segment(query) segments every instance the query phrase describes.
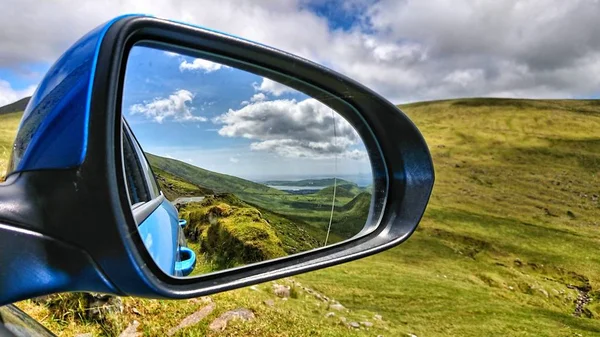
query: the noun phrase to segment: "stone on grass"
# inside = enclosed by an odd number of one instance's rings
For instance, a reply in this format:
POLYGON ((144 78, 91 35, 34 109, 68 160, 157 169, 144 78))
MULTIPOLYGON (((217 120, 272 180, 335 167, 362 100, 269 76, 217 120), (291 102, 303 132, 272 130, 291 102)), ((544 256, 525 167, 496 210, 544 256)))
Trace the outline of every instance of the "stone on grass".
POLYGON ((325 314, 326 319, 327 318, 335 316, 335 313, 333 312, 329 312, 325 314))
POLYGON ((360 324, 366 327, 372 327, 373 325, 373 323, 368 321, 362 321, 364 322, 360 322, 360 324))
POLYGON ((249 321, 254 320, 255 316, 253 312, 247 309, 243 308, 239 308, 224 313, 216 319, 209 325, 209 329, 213 331, 221 331, 226 328, 229 321, 234 320, 238 320, 249 321))
POLYGON ((209 315, 215 308, 215 304, 211 301, 209 304, 197 311, 183 319, 177 326, 170 329, 167 333, 168 336, 172 336, 177 332, 182 329, 196 324, 209 315))
POLYGON ((360 328, 360 324, 357 322, 350 322, 349 325, 350 327, 355 328, 360 328))
POLYGON ((138 332, 137 330, 140 324, 138 321, 134 320, 134 321, 130 323, 128 327, 118 336, 121 337, 137 337, 142 336, 142 333, 138 332))
POLYGON ((273 307, 275 304, 275 303, 272 299, 268 299, 268 300, 263 301, 264 304, 269 307, 273 307))
POLYGON ((274 285, 273 283, 273 290, 275 295, 282 298, 287 298, 291 296, 290 287, 288 286, 286 286, 275 283, 274 285))
POLYGON ((332 303, 329 307, 334 310, 341 311, 345 310, 346 308, 342 305, 340 303, 336 302, 337 303, 332 303))

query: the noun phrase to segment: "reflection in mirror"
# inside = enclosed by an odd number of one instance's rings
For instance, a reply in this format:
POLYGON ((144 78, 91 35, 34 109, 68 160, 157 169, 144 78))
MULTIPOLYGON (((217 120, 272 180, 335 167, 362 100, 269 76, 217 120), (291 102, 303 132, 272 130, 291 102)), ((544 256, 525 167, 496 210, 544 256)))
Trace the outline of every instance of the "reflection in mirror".
MULTIPOLYGON (((372 172, 366 149, 356 130, 340 115, 319 101, 289 87, 258 75, 207 60, 147 47, 136 46, 131 50, 127 64, 122 103, 123 115, 148 160, 161 192, 167 200, 148 216, 138 216, 145 204, 132 206, 142 238, 150 253, 164 271, 177 276, 193 276, 304 252, 352 238, 365 227, 371 204, 372 172)), ((142 170, 146 159, 140 158, 142 170)), ((153 189, 151 180, 146 190, 153 189)))

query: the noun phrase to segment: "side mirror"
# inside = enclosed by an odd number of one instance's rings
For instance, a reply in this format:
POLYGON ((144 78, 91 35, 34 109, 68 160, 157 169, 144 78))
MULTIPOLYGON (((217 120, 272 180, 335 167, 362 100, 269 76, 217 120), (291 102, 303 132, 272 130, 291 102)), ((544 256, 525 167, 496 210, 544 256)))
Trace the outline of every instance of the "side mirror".
MULTIPOLYGON (((433 187, 434 171, 427 145, 416 127, 399 109, 372 91, 334 71, 287 53, 239 38, 198 27, 145 16, 132 15, 117 18, 89 33, 68 50, 47 73, 27 107, 17 134, 6 181, 0 185, 0 286, 0 305, 53 292, 88 291, 158 298, 190 298, 258 283, 330 266, 368 256, 396 246, 410 237, 421 219, 433 187), (269 199, 248 194, 249 189, 234 190, 225 180, 200 180, 194 166, 181 163, 179 172, 173 169, 174 162, 143 152, 149 150, 137 142, 135 124, 127 125, 128 111, 152 112, 142 105, 157 102, 136 96, 136 83, 129 81, 135 57, 151 65, 156 59, 135 54, 140 48, 187 59, 186 64, 224 67, 262 78, 293 91, 307 103, 297 111, 326 111, 333 121, 347 125, 355 140, 346 143, 364 150, 371 178, 363 214, 348 214, 360 220, 360 226, 335 233, 337 239, 329 240, 330 228, 308 238, 322 243, 298 251, 279 243, 274 254, 235 260, 232 265, 197 274, 203 254, 220 254, 219 249, 186 247, 192 230, 196 230, 193 240, 201 246, 197 235, 209 236, 220 228, 214 227, 230 220, 217 213, 217 219, 200 229, 183 209, 191 202, 206 208, 233 194, 241 204, 275 214, 293 222, 298 218, 282 209, 269 209, 268 205, 289 205, 280 197, 291 193, 276 187, 291 181, 263 181, 242 183, 277 197, 269 199), (183 177, 207 192, 177 200, 167 200, 166 178, 183 177)), ((282 134, 291 133, 291 127, 279 133, 272 127, 267 130, 271 138, 255 138, 262 143, 254 148, 283 149, 282 134)), ((331 220, 337 207, 335 193, 327 211, 315 210, 317 227, 331 220)), ((276 228, 268 228, 254 239, 257 244, 279 235, 276 228)), ((329 145, 292 139, 293 144, 319 150, 329 145)), ((256 124, 248 130, 227 134, 250 139, 256 124)), ((231 113, 240 118, 251 113, 238 107, 231 113)), ((315 202, 299 199, 307 207, 317 207, 315 202)), ((300 119, 313 118, 317 121, 321 115, 301 115, 300 119)), ((231 126, 230 120, 216 118, 226 127, 231 126)), ((260 217, 251 221, 270 224, 268 220, 260 217)), ((318 190, 328 188, 327 176, 318 190)), ((334 173, 334 192, 338 177, 334 173)), ((309 222, 300 219, 293 225, 309 222)))

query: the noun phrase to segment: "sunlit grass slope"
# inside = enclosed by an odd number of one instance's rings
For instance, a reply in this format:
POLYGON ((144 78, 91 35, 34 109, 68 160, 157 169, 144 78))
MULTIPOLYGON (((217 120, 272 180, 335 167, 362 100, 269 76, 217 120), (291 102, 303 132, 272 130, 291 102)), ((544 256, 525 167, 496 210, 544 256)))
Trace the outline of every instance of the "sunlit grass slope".
POLYGON ((9 159, 12 146, 16 133, 22 114, 22 112, 13 112, 15 113, 0 114, 0 182, 5 174, 9 159))
MULTIPOLYGON (((203 336, 212 318, 226 308, 247 307, 256 312, 257 320, 231 326, 218 335, 267 336, 404 336, 408 333, 423 336, 600 336, 600 213, 599 209, 600 133, 600 101, 566 101, 487 99, 462 99, 412 104, 400 107, 422 131, 431 149, 436 171, 436 182, 430 204, 418 230, 407 242, 396 248, 369 258, 295 277, 299 281, 339 301, 352 311, 346 315, 372 317, 374 313, 382 314, 384 324, 370 329, 351 329, 323 316, 328 310, 300 297, 271 308, 260 302, 269 297, 269 292, 244 289, 213 296, 219 308, 211 317, 180 333, 186 336, 203 336), (580 308, 581 317, 574 317, 577 298, 586 292, 591 301, 580 308)), ((111 326, 123 326, 134 319, 140 320, 145 335, 159 335, 195 310, 190 301, 158 301, 126 299, 127 307, 143 307, 142 319, 128 309, 111 326)), ((63 319, 59 325, 48 310, 27 302, 20 304, 55 331, 70 335, 77 331, 102 331, 97 324, 74 324, 75 319, 63 319)))

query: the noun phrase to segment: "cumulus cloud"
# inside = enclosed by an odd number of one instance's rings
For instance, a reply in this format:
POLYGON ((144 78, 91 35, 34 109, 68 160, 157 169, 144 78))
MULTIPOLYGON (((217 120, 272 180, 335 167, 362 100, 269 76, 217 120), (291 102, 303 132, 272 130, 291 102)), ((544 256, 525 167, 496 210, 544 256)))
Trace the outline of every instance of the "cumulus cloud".
POLYGON ((314 99, 307 99, 299 102, 292 100, 279 100, 258 102, 247 105, 238 110, 231 109, 226 113, 215 118, 214 122, 223 125, 218 132, 221 136, 232 137, 241 137, 254 140, 250 146, 252 150, 261 151, 266 151, 286 157, 331 158, 335 156, 351 159, 364 159, 367 155, 352 147, 360 143, 360 138, 352 126, 344 119, 325 105, 314 99))
MULTIPOLYGON (((307 10, 307 0, 265 1, 258 2, 230 0, 210 1, 188 0, 158 0, 141 2, 136 0, 107 0, 103 2, 88 2, 82 7, 79 0, 44 1, 31 5, 30 1, 5 0, 0 15, 0 67, 18 67, 24 64, 52 62, 70 45, 87 31, 117 15, 130 12, 151 14, 200 25, 227 32, 290 52, 329 66, 370 87, 395 103, 410 101, 466 96, 564 97, 596 96, 600 83, 600 26, 597 22, 600 12, 598 1, 572 0, 445 1, 391 0, 368 1, 356 0, 340 3, 340 11, 353 12, 354 24, 343 29, 333 29, 325 16, 307 10)), ((284 93, 267 80, 256 84, 257 91, 277 96, 284 93)))
POLYGON ((295 90, 278 82, 271 80, 267 78, 263 78, 260 84, 258 83, 253 83, 253 86, 256 91, 259 91, 269 93, 275 96, 279 96, 285 93, 291 93, 295 92, 295 90))
POLYGON ((180 63, 179 67, 180 71, 201 71, 204 73, 210 73, 218 70, 225 67, 224 65, 206 60, 196 58, 191 63, 184 60, 180 63))
POLYGON ((260 102, 265 100, 266 98, 266 96, 262 93, 258 93, 254 95, 250 98, 251 103, 252 102, 260 102))
POLYGON ((181 88, 166 98, 156 98, 151 101, 132 105, 129 110, 132 115, 138 114, 142 115, 159 123, 161 123, 166 119, 171 119, 175 121, 192 121, 203 122, 207 120, 207 119, 201 116, 196 116, 192 114, 193 109, 189 104, 193 101, 194 95, 189 91, 181 88))
POLYGON ((24 97, 32 95, 35 90, 36 86, 30 86, 22 90, 17 90, 13 89, 10 83, 4 80, 0 79, 0 106, 4 106, 4 105, 12 103, 24 97))

